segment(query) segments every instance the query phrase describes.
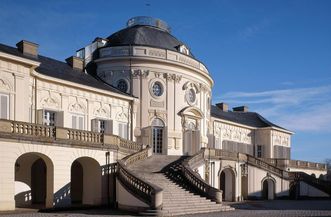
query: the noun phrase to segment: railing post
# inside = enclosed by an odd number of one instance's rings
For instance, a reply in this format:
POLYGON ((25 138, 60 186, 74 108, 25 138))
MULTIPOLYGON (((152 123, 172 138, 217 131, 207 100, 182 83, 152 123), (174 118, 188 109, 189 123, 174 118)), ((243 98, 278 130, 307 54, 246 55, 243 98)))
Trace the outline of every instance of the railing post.
POLYGON ((68 130, 64 129, 65 128, 56 127, 55 129, 55 133, 56 139, 68 139, 68 130))
POLYGON ((12 122, 7 120, 0 120, 0 132, 11 133, 12 133, 12 122))
POLYGON ((219 204, 222 203, 222 193, 223 193, 221 189, 220 191, 216 191, 215 194, 215 202, 219 204))
POLYGON ((151 197, 152 195, 152 208, 155 209, 161 209, 163 204, 163 191, 156 191, 158 192, 153 191, 151 197))

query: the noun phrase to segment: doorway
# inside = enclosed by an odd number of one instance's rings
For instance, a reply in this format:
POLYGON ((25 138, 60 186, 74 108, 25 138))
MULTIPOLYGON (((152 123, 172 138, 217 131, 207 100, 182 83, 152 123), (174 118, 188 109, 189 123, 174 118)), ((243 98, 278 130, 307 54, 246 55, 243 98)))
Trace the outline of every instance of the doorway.
POLYGON ((152 122, 152 135, 153 153, 156 154, 162 154, 163 146, 163 141, 164 127, 164 123, 161 119, 157 118, 155 118, 152 122))

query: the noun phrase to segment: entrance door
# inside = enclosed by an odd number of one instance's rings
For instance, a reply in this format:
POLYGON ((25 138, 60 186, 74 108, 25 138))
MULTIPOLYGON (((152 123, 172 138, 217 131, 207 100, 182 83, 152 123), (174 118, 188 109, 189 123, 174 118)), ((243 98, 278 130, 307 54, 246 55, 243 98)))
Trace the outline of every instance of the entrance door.
POLYGON ((188 127, 189 128, 185 130, 184 135, 184 154, 187 155, 192 155, 196 153, 200 150, 200 141, 199 139, 200 135, 200 131, 196 129, 196 127, 194 123, 189 123, 188 127))
POLYGON ((267 179, 263 181, 262 188, 262 198, 266 200, 273 200, 274 198, 275 186, 274 181, 271 180, 271 179, 267 179))
POLYGON ((152 128, 153 134, 153 153, 160 154, 162 154, 162 149, 163 133, 163 128, 161 127, 154 127, 152 128))
POLYGON ((158 154, 162 154, 163 146, 163 139, 164 127, 164 123, 161 119, 157 118, 152 121, 152 139, 153 149, 153 153, 158 154))

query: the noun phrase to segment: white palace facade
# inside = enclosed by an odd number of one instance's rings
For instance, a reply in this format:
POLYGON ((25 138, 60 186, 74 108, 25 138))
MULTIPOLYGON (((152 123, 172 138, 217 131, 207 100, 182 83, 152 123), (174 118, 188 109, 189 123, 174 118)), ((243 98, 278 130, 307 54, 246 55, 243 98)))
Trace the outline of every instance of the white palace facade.
MULTIPOLYGON (((164 21, 147 17, 137 17, 129 20, 127 27, 105 38, 97 38, 64 62, 40 55, 38 51, 38 44, 23 40, 14 47, 0 43, 0 210, 12 210, 16 207, 30 207, 47 208, 80 205, 104 205, 143 212, 152 212, 156 210, 158 215, 183 214, 171 206, 166 187, 158 185, 158 178, 147 170, 164 162, 163 172, 168 175, 164 182, 184 183, 190 192, 195 192, 214 205, 216 210, 232 210, 221 201, 238 201, 246 199, 266 199, 312 197, 330 197, 331 191, 323 177, 327 172, 324 164, 291 159, 291 140, 292 132, 267 120, 257 113, 249 111, 245 105, 230 109, 226 103, 211 104, 213 80, 206 66, 194 57, 188 46, 171 35, 170 29, 164 21)), ((201 209, 188 208, 185 213, 212 211, 201 205, 201 209)))

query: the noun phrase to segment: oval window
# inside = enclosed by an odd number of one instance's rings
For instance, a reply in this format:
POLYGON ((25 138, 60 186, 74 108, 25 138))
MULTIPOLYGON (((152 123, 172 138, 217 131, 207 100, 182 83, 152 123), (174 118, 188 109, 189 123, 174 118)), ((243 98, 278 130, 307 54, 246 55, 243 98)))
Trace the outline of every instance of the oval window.
POLYGON ((155 82, 152 87, 152 91, 155 96, 161 96, 163 93, 163 87, 161 83, 159 82, 155 82))
POLYGON ((127 92, 128 88, 128 84, 127 83, 124 79, 120 79, 117 83, 117 87, 120 91, 125 92, 127 92))

